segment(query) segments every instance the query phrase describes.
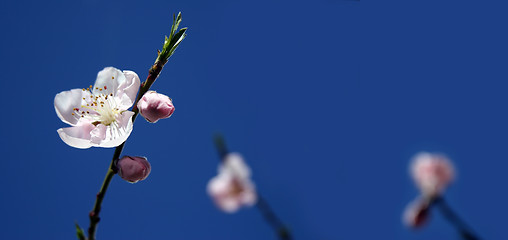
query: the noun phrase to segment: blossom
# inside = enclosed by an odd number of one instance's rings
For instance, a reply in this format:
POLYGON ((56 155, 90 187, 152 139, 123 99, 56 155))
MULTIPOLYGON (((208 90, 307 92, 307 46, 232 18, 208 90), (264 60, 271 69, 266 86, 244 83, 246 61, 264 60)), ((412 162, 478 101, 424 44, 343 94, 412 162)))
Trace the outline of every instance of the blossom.
POLYGON ((410 203, 406 208, 403 215, 403 222, 408 226, 413 228, 417 228, 422 226, 427 222, 429 215, 429 202, 427 199, 423 198, 418 198, 410 203))
POLYGON ((138 157, 124 156, 116 162, 116 166, 118 169, 118 175, 123 179, 129 182, 134 183, 147 178, 151 171, 151 166, 148 161, 146 157, 138 157))
POLYGON ((134 103, 140 84, 139 76, 135 72, 129 71, 121 71, 112 67, 107 67, 98 73, 95 85, 85 89, 73 89, 69 91, 64 91, 56 95, 54 101, 55 110, 59 118, 65 123, 71 125, 71 127, 57 129, 57 131, 61 139, 70 146, 78 148, 103 147, 115 147, 123 143, 129 136, 133 128, 132 117, 134 113, 128 110, 134 103))
POLYGON ((444 155, 442 155, 423 152, 418 154, 413 158, 410 170, 413 178, 416 184, 420 189, 423 195, 429 198, 434 198, 442 194, 446 188, 454 178, 454 169, 452 163, 444 155))
POLYGON ((249 168, 245 163, 242 157, 237 153, 229 153, 224 159, 218 170, 218 175, 208 182, 207 191, 214 201, 217 206, 224 211, 230 213, 236 212, 241 206, 253 206, 257 201, 257 194, 255 190, 255 186, 250 179, 251 172, 249 168))
POLYGON ((168 118, 172 115, 175 109, 171 99, 167 96, 153 91, 147 91, 143 96, 137 104, 140 113, 148 122, 154 123, 161 119, 168 118))

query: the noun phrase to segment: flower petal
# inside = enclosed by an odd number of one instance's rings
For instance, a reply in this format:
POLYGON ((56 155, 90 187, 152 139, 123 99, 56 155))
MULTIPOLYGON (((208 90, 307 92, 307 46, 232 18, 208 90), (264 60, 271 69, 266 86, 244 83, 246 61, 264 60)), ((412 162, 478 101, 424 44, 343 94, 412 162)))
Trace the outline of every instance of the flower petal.
POLYGON ((238 153, 230 153, 225 157, 224 162, 219 169, 219 174, 227 172, 231 174, 240 178, 245 179, 249 178, 251 174, 250 169, 247 165, 243 159, 243 157, 238 153))
POLYGON ((70 146, 77 148, 84 149, 89 148, 93 145, 89 142, 91 137, 90 133, 95 127, 93 124, 86 122, 81 121, 78 126, 63 128, 58 129, 57 131, 60 137, 64 142, 70 146))
POLYGON ((117 119, 116 123, 110 124, 112 125, 107 126, 105 138, 96 146, 100 147, 104 147, 106 148, 115 147, 121 144, 126 141, 132 131, 133 127, 132 117, 135 112, 128 111, 124 111, 117 119))
POLYGON ((241 198, 242 203, 248 206, 252 206, 252 205, 256 204, 257 200, 257 193, 255 189, 255 185, 249 180, 243 183, 243 190, 241 198))
POLYGON ((98 73, 97 78, 92 91, 94 95, 103 94, 107 95, 111 93, 116 94, 119 85, 126 81, 124 74, 120 70, 113 67, 107 67, 98 73))
POLYGON ((225 174, 221 174, 209 180, 207 187, 207 192, 212 198, 217 207, 224 211, 228 213, 232 213, 236 211, 240 208, 241 204, 238 197, 234 195, 230 194, 231 189, 232 185, 232 180, 230 175, 225 174))
POLYGON ((80 117, 79 115, 72 115, 74 112, 74 108, 81 108, 81 106, 86 104, 86 102, 83 98, 87 99, 92 94, 88 91, 84 91, 81 89, 73 89, 69 91, 64 91, 59 93, 55 96, 54 103, 55 110, 59 118, 64 122, 73 126, 76 126, 80 117))
POLYGON ((125 77, 125 81, 121 82, 119 82, 119 85, 115 94, 122 99, 120 108, 122 109, 126 109, 132 106, 132 105, 136 99, 136 96, 138 92, 140 85, 140 80, 138 76, 135 72, 127 70, 126 69, 123 73, 125 77))
POLYGON ((241 204, 237 199, 229 197, 227 197, 215 202, 219 208, 221 208, 224 212, 229 213, 233 213, 237 211, 241 206, 241 204))
POLYGON ((90 133, 91 137, 90 142, 91 140, 91 143, 98 145, 104 140, 106 136, 107 126, 106 126, 102 124, 98 124, 90 133))

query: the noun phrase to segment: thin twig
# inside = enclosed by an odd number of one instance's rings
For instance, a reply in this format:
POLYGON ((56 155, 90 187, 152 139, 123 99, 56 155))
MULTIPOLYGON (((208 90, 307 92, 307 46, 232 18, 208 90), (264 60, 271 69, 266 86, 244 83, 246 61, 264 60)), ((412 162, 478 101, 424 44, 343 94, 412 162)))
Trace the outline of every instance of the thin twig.
MULTIPOLYGON (((114 154, 100 190, 97 194, 95 203, 93 208, 89 215, 90 219, 90 225, 88 231, 89 240, 95 240, 95 235, 98 224, 100 220, 99 214, 101 210, 101 205, 104 198, 109 185, 113 177, 117 171, 115 164, 115 162, 120 156, 125 145, 125 142, 120 145, 116 147, 114 154)), ((132 110, 134 113, 132 117, 132 121, 134 122, 139 112, 137 108, 137 103, 144 94, 148 91, 159 75, 164 65, 167 61, 164 62, 156 61, 156 63, 150 68, 148 77, 145 81, 141 86, 132 110)))
POLYGON ((468 240, 480 240, 480 238, 476 236, 468 225, 452 210, 443 197, 439 197, 433 200, 433 204, 436 205, 445 218, 458 230, 463 239, 468 240))
MULTIPOLYGON (((149 70, 149 73, 146 80, 141 85, 136 99, 133 105, 132 112, 133 110, 132 122, 134 122, 139 112, 137 104, 143 95, 147 92, 158 77, 163 68, 178 46, 186 36, 186 32, 187 28, 177 29, 182 20, 181 13, 177 16, 173 16, 173 22, 169 39, 166 37, 162 52, 159 51, 155 62, 149 70)), ((95 240, 95 235, 98 222, 99 224, 100 219, 99 215, 101 210, 101 206, 110 182, 117 171, 115 163, 119 158, 125 145, 125 142, 116 147, 114 154, 107 172, 102 185, 96 196, 96 200, 92 210, 89 215, 90 219, 90 225, 88 229, 89 240, 95 240)))
POLYGON ((263 216, 265 220, 273 229, 281 240, 291 240, 292 238, 290 233, 286 226, 283 223, 277 216, 266 201, 262 196, 258 194, 258 200, 256 206, 263 216))

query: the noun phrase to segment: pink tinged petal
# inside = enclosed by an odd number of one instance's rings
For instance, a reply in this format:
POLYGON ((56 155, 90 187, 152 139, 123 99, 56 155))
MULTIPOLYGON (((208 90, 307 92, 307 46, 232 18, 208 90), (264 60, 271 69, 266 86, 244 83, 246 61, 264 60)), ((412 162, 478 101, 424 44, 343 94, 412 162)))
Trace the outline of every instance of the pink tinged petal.
POLYGON ((95 95, 103 94, 107 95, 111 93, 116 94, 119 85, 126 81, 124 74, 120 70, 113 67, 106 67, 98 73, 96 81, 93 87, 92 93, 95 95))
POLYGON ((125 111, 118 117, 116 122, 109 125, 106 130, 106 135, 102 142, 96 146, 108 148, 115 147, 121 144, 127 140, 131 133, 133 128, 132 117, 134 113, 130 111, 125 111))
POLYGON ((237 197, 231 195, 232 187, 232 180, 230 176, 224 175, 218 175, 210 180, 207 186, 207 191, 217 207, 226 212, 231 213, 235 212, 241 207, 241 203, 237 197))
POLYGON ((423 152, 416 155, 413 159, 411 165, 411 174, 416 184, 420 189, 423 195, 431 198, 442 194, 448 185, 450 184, 454 177, 454 168, 450 161, 445 156, 438 154, 432 154, 423 152))
POLYGON ((218 207, 222 210, 227 213, 233 213, 237 211, 238 211, 241 206, 241 204, 237 199, 233 198, 226 198, 216 203, 218 207))
POLYGON ((226 172, 228 172, 240 178, 245 179, 249 178, 251 176, 251 172, 250 169, 245 162, 242 156, 238 153, 229 153, 224 159, 223 163, 219 169, 219 173, 226 172))
POLYGON ((83 100, 83 98, 88 99, 91 95, 89 91, 84 91, 81 89, 73 89, 69 91, 64 91, 59 93, 55 96, 54 103, 55 110, 59 118, 64 122, 73 126, 76 126, 81 116, 77 114, 74 109, 76 108, 81 109, 81 105, 86 105, 86 100, 83 100))
POLYGON ((249 181, 244 182, 243 191, 242 195, 241 200, 243 204, 248 206, 252 206, 257 203, 258 197, 257 199, 257 195, 254 184, 249 180, 249 181))
POLYGON ((119 85, 115 94, 121 98, 121 104, 123 108, 121 109, 126 109, 132 106, 132 105, 136 99, 137 92, 139 91, 140 85, 140 80, 138 76, 135 72, 127 70, 126 69, 123 73, 125 77, 125 81, 121 82, 119 82, 119 85))
POLYGON ((117 101, 116 101, 118 105, 117 105, 119 109, 123 109, 125 110, 132 106, 133 102, 132 101, 128 96, 127 94, 116 95, 115 97, 117 101))
POLYGON ((90 142, 96 145, 100 145, 100 144, 106 137, 107 126, 106 126, 102 124, 98 124, 90 133, 91 137, 90 142))
POLYGON ((60 137, 64 142, 70 146, 77 148, 86 149, 84 148, 89 148, 93 145, 89 142, 91 137, 90 132, 96 127, 92 124, 87 122, 81 121, 77 126, 65 128, 61 128, 57 130, 60 137))

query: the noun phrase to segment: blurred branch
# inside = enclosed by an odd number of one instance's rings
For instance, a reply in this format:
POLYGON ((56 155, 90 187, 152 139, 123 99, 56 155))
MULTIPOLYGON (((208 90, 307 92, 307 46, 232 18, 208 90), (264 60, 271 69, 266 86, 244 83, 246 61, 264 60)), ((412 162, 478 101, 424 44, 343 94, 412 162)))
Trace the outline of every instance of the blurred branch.
MULTIPOLYGON (((273 229, 281 240, 291 240, 292 238, 290 232, 280 219, 275 213, 272 209, 268 203, 258 192, 258 199, 256 205, 257 208, 261 213, 265 220, 273 229)), ((225 157, 229 152, 223 136, 219 133, 214 134, 214 142, 221 161, 224 161, 225 157)))
POLYGON ((223 137, 222 134, 218 133, 217 132, 214 136, 214 141, 217 151, 219 155, 220 160, 223 161, 225 157, 228 153, 228 150, 223 137))
MULTIPOLYGON (((149 70, 149 73, 146 80, 141 85, 136 99, 133 105, 132 111, 133 111, 132 121, 134 122, 139 112, 137 104, 143 95, 147 92, 158 77, 164 66, 167 62, 183 39, 187 36, 185 33, 187 28, 183 28, 176 32, 181 21, 181 12, 176 19, 174 15, 169 40, 166 36, 163 48, 163 50, 159 52, 155 62, 149 70)), ((96 196, 96 200, 92 210, 89 215, 90 221, 90 225, 88 229, 88 240, 95 240, 95 235, 98 224, 100 220, 99 214, 101 210, 101 206, 109 185, 113 177, 117 171, 115 162, 120 156, 125 145, 125 142, 116 147, 114 154, 107 172, 102 185, 96 196)))
POLYGON ((274 212, 269 205, 265 200, 259 193, 258 195, 258 200, 256 206, 263 216, 265 220, 274 230, 278 236, 281 240, 291 240, 292 238, 288 229, 287 228, 280 219, 276 216, 274 212))
POLYGON ((463 239, 468 240, 480 240, 480 238, 475 235, 472 231, 470 227, 468 227, 462 219, 452 210, 443 197, 437 197, 437 198, 433 200, 433 205, 435 205, 440 211, 445 218, 446 219, 458 230, 463 239))

